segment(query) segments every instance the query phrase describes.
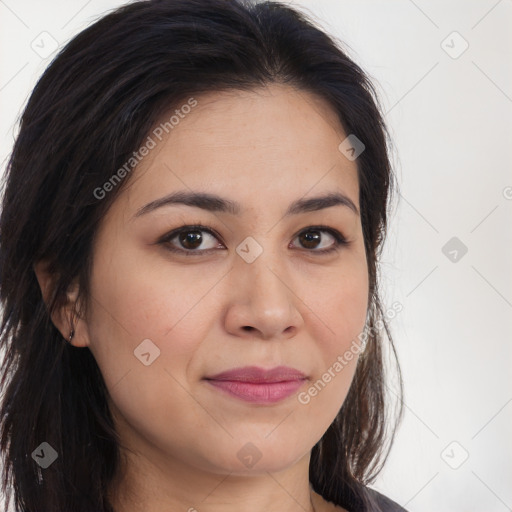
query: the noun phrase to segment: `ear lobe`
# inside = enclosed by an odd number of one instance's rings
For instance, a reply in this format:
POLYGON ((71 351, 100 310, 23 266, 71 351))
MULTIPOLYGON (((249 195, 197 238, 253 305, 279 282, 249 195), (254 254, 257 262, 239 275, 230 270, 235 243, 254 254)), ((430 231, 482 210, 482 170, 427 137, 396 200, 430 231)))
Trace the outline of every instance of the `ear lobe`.
MULTIPOLYGON (((79 289, 78 280, 75 280, 69 287, 66 293, 66 302, 62 307, 51 314, 51 320, 66 341, 75 346, 87 346, 88 344, 84 339, 83 322, 77 310, 77 301, 79 293, 79 289), (74 334, 71 342, 69 339, 70 335, 73 330, 74 334)), ((54 277, 48 271, 48 266, 46 262, 41 261, 34 264, 33 268, 41 290, 42 296, 49 312, 50 296, 54 277)))

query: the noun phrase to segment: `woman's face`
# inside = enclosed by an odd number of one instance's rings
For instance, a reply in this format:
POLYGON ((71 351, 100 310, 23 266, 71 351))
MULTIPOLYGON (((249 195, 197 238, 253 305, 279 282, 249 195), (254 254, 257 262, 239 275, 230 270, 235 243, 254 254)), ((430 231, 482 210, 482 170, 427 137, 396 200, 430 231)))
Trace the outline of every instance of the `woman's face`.
MULTIPOLYGON (((95 240, 89 316, 78 325, 74 344, 90 347, 105 379, 116 424, 126 444, 147 457, 221 474, 280 471, 306 455, 329 427, 343 403, 355 371, 357 354, 354 343, 364 327, 367 312, 368 276, 358 199, 359 191, 356 162, 343 155, 338 146, 347 136, 326 103, 308 93, 276 85, 252 92, 212 93, 194 98, 197 105, 179 110, 178 124, 151 132, 152 147, 133 172, 129 182, 104 219, 95 240), (291 390, 289 396, 279 396, 276 384, 215 384, 205 379, 227 370, 249 366, 271 369, 283 365, 303 372, 307 379, 279 386, 291 390), (207 193, 223 198, 217 202, 203 202, 203 207, 174 203, 153 203, 178 192, 185 194, 207 193), (355 205, 356 211, 345 204, 297 206, 287 213, 291 205, 328 194, 341 194, 355 205), (337 244, 331 231, 340 233, 349 243, 331 252, 321 253, 337 244), (205 228, 190 228, 163 241, 164 236, 177 228, 198 224, 205 228), (238 204, 236 212, 221 207, 221 201, 238 204), (246 394, 245 398, 228 392, 222 386, 246 394)), ((167 122, 174 111, 161 120, 167 122)))

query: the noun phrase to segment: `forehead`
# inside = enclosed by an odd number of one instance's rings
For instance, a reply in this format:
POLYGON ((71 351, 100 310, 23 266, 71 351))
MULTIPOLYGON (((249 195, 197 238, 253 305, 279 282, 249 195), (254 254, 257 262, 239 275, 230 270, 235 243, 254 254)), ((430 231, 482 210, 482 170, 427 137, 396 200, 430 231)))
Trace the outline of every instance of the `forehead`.
POLYGON ((301 196, 315 196, 328 192, 340 192, 346 194, 359 208, 357 163, 347 159, 338 148, 346 135, 336 113, 325 101, 310 93, 282 85, 275 85, 249 91, 234 91, 212 92, 194 97, 195 107, 181 110, 179 104, 163 115, 150 135, 156 145, 133 171, 134 185, 128 188, 129 209, 138 209, 142 204, 177 190, 201 191, 229 197, 250 209, 270 208, 272 204, 290 203, 301 196), (173 123, 168 122, 173 115, 173 123))

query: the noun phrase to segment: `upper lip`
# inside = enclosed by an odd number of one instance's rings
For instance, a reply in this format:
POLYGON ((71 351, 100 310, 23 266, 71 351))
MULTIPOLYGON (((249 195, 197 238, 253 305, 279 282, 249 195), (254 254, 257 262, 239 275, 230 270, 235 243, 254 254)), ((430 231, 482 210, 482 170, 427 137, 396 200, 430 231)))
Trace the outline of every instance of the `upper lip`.
POLYGON ((304 373, 294 368, 283 366, 279 366, 272 369, 266 370, 262 368, 253 366, 235 368, 204 378, 210 380, 237 381, 260 383, 268 383, 290 381, 308 378, 304 373))

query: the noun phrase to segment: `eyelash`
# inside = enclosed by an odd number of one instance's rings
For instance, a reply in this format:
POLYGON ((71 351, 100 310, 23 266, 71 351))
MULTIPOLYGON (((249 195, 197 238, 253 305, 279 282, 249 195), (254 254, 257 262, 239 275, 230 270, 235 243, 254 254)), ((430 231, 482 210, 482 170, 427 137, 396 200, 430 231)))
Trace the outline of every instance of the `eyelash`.
MULTIPOLYGON (((194 256, 209 253, 219 249, 193 250, 179 249, 170 244, 171 240, 183 232, 198 231, 204 231, 218 239, 221 238, 212 229, 200 223, 190 225, 186 225, 176 229, 163 236, 157 243, 162 245, 171 252, 182 254, 186 256, 194 256)), ((350 243, 339 231, 324 225, 316 225, 307 227, 298 233, 294 238, 310 231, 321 231, 326 232, 333 236, 335 241, 331 247, 327 249, 318 250, 310 249, 303 249, 314 253, 319 253, 323 255, 338 251, 340 247, 349 245, 350 243)))

